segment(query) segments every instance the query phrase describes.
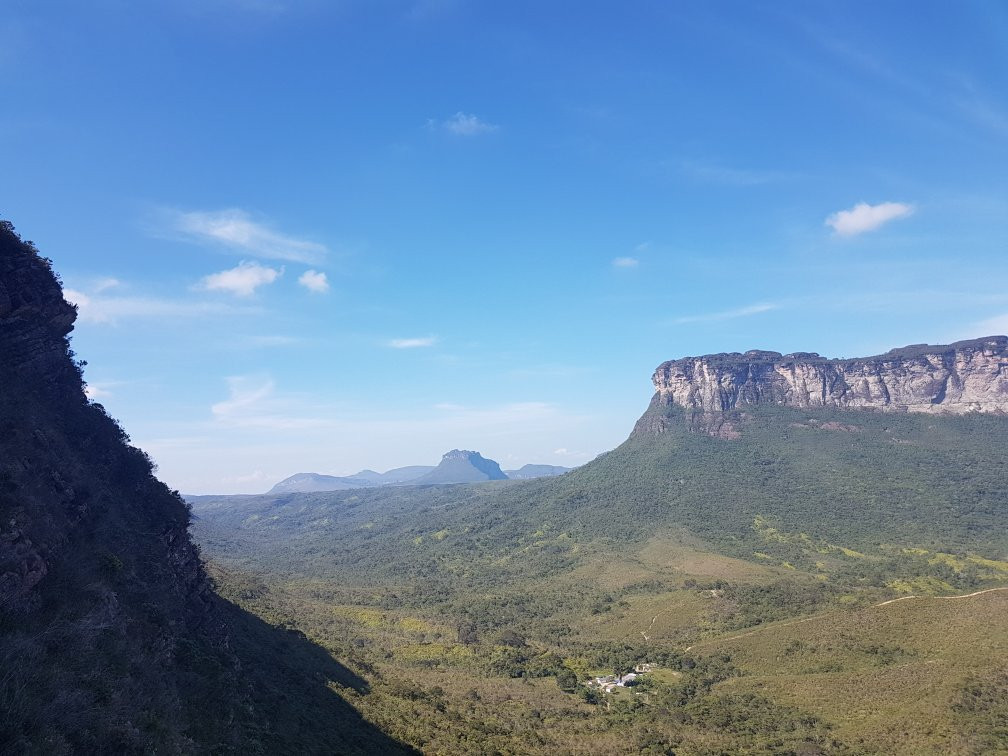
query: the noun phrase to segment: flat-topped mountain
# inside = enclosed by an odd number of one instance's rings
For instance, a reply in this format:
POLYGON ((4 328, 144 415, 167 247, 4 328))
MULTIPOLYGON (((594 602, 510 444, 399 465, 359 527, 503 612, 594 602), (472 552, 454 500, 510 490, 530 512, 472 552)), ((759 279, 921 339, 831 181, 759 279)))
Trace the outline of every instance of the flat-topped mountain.
POLYGON ((444 454, 440 463, 435 469, 412 482, 419 485, 461 483, 494 480, 504 480, 508 477, 500 468, 497 462, 483 457, 480 453, 474 451, 454 449, 444 454))
POLYGON ((850 359, 827 359, 815 353, 782 354, 766 351, 715 354, 667 361, 658 367, 652 378, 656 391, 653 404, 707 413, 728 411, 748 405, 768 404, 802 408, 829 407, 888 411, 963 414, 971 412, 1008 413, 1008 336, 993 336, 943 345, 916 345, 892 350, 880 356, 850 359))

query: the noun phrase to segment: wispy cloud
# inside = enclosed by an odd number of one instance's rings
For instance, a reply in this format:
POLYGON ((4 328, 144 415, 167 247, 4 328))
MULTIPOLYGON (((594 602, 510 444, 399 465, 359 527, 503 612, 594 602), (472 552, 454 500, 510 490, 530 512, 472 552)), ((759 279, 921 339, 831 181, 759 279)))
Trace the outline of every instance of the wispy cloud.
POLYGON ((473 114, 469 114, 459 111, 446 120, 438 122, 433 120, 428 122, 429 126, 439 126, 453 135, 465 137, 470 137, 493 132, 498 130, 499 126, 484 120, 473 114))
POLYGON ((253 427, 283 430, 317 427, 325 425, 331 422, 320 418, 316 414, 285 398, 277 396, 275 383, 271 378, 263 376, 233 376, 226 379, 228 387, 228 398, 211 406, 211 414, 217 423, 238 427, 253 427))
POLYGON ((244 211, 236 208, 217 211, 168 212, 170 230, 192 241, 217 245, 258 258, 282 260, 306 263, 317 263, 325 257, 327 249, 324 245, 277 232, 264 223, 255 221, 244 211))
POLYGON ((406 349, 428 347, 433 346, 437 341, 437 337, 432 337, 406 338, 393 339, 387 342, 387 346, 397 349, 406 349))
POLYGON ((164 299, 148 297, 123 297, 107 296, 100 293, 87 293, 67 287, 64 291, 64 296, 67 301, 77 306, 79 322, 93 324, 115 324, 122 320, 145 318, 175 319, 205 317, 216 314, 228 314, 254 312, 249 308, 240 308, 222 303, 164 299))
POLYGON ((638 258, 628 257, 617 257, 612 260, 612 266, 618 268, 636 268, 639 264, 638 258))
POLYGON ((911 215, 914 211, 913 205, 895 202, 886 202, 874 205, 862 202, 857 204, 852 209, 839 211, 829 216, 824 224, 832 228, 838 236, 852 236, 874 230, 891 221, 911 215))
POLYGON ((242 261, 234 268, 205 276, 199 283, 198 288, 214 291, 224 291, 238 296, 247 297, 253 295, 257 288, 273 283, 282 275, 283 269, 275 269, 263 266, 256 262, 242 261))
POLYGON ((313 270, 306 270, 298 279, 298 283, 309 291, 316 293, 327 293, 330 287, 328 282, 326 273, 313 270))
POLYGON ((735 309, 711 313, 680 317, 673 320, 675 324, 714 322, 747 317, 779 309, 780 305, 772 303, 759 303, 735 309))
POLYGON ((92 291, 97 294, 112 289, 121 287, 121 281, 115 278, 107 277, 96 282, 92 288, 92 291))

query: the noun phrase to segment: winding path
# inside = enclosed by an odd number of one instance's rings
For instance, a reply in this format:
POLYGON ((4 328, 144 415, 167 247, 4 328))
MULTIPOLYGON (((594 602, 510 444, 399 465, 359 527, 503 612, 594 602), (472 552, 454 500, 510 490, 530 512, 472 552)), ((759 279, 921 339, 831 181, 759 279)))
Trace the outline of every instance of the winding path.
MULTIPOLYGON (((776 628, 781 628, 831 616, 828 614, 820 614, 784 623, 761 626, 753 630, 738 635, 721 638, 712 638, 698 643, 685 648, 685 651, 689 651, 698 646, 716 642, 727 642, 753 635, 771 627, 776 628)), ((953 600, 973 597, 991 592, 1008 590, 1008 587, 997 587, 977 591, 967 594, 948 596, 929 596, 924 598, 933 598, 947 600, 953 600)), ((913 595, 908 595, 874 604, 869 608, 875 608, 910 599, 923 598, 913 595)))
MULTIPOLYGON (((952 600, 972 597, 991 592, 1008 590, 1008 587, 997 587, 976 591, 969 594, 956 595, 952 596, 928 596, 923 598, 933 598, 945 600, 952 600)), ((904 600, 922 598, 919 596, 913 595, 909 595, 893 599, 887 600, 874 605, 873 608, 883 606, 904 600)))
MULTIPOLYGON (((656 621, 660 615, 660 613, 654 616, 651 621, 647 629, 650 630, 652 629, 656 621)), ((649 641, 649 637, 644 630, 641 630, 640 633, 643 637, 646 642, 649 641)))

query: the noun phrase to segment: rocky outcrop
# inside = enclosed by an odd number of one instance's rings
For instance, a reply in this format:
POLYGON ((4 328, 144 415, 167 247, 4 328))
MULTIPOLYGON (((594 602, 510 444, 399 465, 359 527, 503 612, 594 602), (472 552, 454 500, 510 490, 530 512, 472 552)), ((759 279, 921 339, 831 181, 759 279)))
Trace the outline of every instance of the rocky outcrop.
POLYGON ((194 722, 206 711, 228 720, 245 703, 236 695, 210 707, 185 700, 186 690, 233 688, 237 660, 227 648, 228 636, 214 604, 212 585, 187 531, 189 513, 184 502, 153 476, 150 458, 133 446, 119 425, 85 396, 80 369, 68 342, 77 310, 64 300, 59 280, 34 247, 17 236, 9 222, 0 222, 0 668, 9 673, 0 675, 0 751, 13 753, 192 752, 199 737, 194 722), (189 662, 186 653, 213 660, 212 671, 189 662))
MULTIPOLYGON (((962 413, 1008 413, 1008 336, 993 336, 941 346, 919 345, 893 350, 880 356, 852 359, 828 359, 814 353, 781 354, 776 352, 756 351, 689 357, 663 363, 653 374, 656 405, 681 408, 692 414, 723 413, 753 405, 773 405, 807 408, 869 409, 890 412, 962 413)), ((660 418, 652 416, 647 423, 660 423, 660 418)))
POLYGON ((51 386, 62 385, 72 391, 80 388, 79 374, 68 356, 67 336, 72 329, 77 310, 65 301, 47 259, 40 257, 30 242, 21 242, 9 222, 0 221, 0 291, 0 352, 3 356, 5 372, 20 375, 32 374, 41 384, 51 386))

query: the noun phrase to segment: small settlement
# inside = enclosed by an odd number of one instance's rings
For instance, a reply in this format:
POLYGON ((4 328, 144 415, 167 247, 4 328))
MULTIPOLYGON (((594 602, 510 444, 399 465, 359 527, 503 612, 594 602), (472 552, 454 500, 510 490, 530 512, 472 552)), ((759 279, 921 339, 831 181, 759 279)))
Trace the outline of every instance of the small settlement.
POLYGON ((639 677, 654 670, 656 665, 645 663, 635 666, 634 671, 623 674, 618 674, 593 678, 584 684, 590 688, 595 688, 607 693, 612 693, 615 688, 620 687, 629 687, 636 684, 639 677))

